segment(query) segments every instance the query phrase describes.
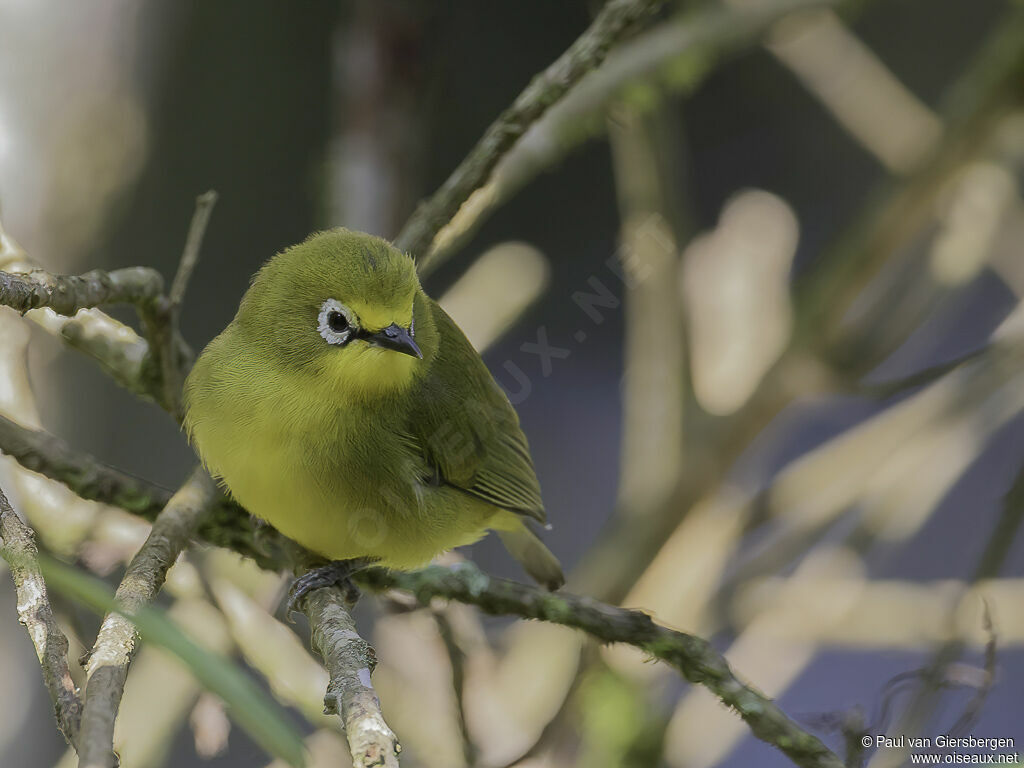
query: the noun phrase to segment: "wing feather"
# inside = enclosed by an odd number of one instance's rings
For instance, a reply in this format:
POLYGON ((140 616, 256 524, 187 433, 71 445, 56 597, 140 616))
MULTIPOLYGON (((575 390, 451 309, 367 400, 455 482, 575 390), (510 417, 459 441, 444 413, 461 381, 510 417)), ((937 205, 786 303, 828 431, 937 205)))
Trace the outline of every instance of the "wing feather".
POLYGON ((422 381, 410 417, 409 432, 422 448, 428 462, 443 482, 493 505, 544 522, 545 515, 539 487, 526 438, 520 427, 518 417, 507 397, 494 380, 481 358, 451 318, 432 299, 425 302, 432 312, 439 337, 438 352, 429 372, 422 381))

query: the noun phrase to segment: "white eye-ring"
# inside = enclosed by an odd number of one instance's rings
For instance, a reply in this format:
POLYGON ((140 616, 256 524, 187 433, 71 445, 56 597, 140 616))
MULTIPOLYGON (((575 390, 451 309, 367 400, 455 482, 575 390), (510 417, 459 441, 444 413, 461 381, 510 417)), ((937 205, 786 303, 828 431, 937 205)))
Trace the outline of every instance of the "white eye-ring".
POLYGON ((327 299, 321 307, 318 318, 318 331, 324 340, 333 345, 344 345, 352 338, 357 328, 353 314, 350 310, 335 299, 327 299))

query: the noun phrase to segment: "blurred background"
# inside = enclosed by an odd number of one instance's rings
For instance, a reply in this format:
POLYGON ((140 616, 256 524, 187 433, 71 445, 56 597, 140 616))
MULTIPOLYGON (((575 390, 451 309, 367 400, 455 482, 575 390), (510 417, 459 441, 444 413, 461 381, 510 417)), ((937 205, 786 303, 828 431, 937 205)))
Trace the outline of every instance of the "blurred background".
MULTIPOLYGON (((1002 0, 897 0, 827 4, 792 0, 675 3, 531 129, 443 236, 426 287, 462 325, 520 411, 554 527, 545 540, 567 568, 571 590, 648 611, 663 623, 710 638, 744 678, 778 699, 784 710, 841 751, 845 732, 1024 738, 1024 551, 1013 539, 1024 505, 1004 500, 1024 462, 1024 203, 1024 4, 1002 0)), ((587 27, 598 5, 577 0, 238 2, 0 0, 0 219, 34 262, 55 273, 146 264, 173 275, 198 193, 220 193, 183 315, 183 334, 198 350, 230 321, 252 273, 271 255, 315 230, 340 225, 393 238, 420 199, 435 190, 504 107, 587 27)), ((628 649, 596 647, 568 629, 483 618, 463 606, 402 612, 364 599, 357 619, 381 658, 374 680, 408 766, 787 766, 705 691, 628 649)), ((45 316, 23 319, 0 309, 0 411, 28 425, 41 425, 115 466, 173 489, 195 459, 170 417, 118 388, 89 360, 64 349, 45 316)), ((229 553, 197 548, 175 567, 160 604, 197 640, 236 659, 294 712, 316 767, 348 764, 339 723, 319 714, 326 674, 277 610, 282 581, 229 553)), ((257 766, 271 763, 176 661, 145 647, 132 668, 117 732, 123 766, 257 766)), ((82 501, 2 460, 0 478, 47 548, 116 583, 148 526, 119 511, 82 501)), ((8 579, 0 580, 0 766, 70 766, 8 579)), ((460 552, 491 573, 525 578, 490 538, 460 552)), ((80 652, 92 643, 99 619, 54 597, 80 652)), ((858 757, 871 766, 900 765, 906 756, 893 749, 858 757)))

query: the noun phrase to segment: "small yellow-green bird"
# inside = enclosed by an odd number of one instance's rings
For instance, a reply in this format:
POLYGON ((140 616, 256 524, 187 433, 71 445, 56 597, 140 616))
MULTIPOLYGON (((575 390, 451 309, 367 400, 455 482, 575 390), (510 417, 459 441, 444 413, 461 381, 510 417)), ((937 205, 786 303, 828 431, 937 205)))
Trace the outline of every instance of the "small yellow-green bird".
POLYGON ((528 445, 512 406, 460 329, 420 287, 413 260, 380 238, 342 229, 319 233, 273 257, 258 271, 232 322, 202 352, 185 384, 186 428, 205 465, 251 513, 335 564, 299 581, 300 592, 345 579, 354 565, 370 562, 401 570, 421 566, 443 551, 474 542, 492 528, 533 578, 552 590, 564 583, 559 562, 525 523, 527 518, 545 523, 545 513, 528 445))

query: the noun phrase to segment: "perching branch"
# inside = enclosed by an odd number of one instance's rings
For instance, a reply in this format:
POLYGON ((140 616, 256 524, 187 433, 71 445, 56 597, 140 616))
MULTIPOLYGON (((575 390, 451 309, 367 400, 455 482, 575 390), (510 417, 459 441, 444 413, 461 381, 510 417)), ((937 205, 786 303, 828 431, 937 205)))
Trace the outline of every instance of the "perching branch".
POLYGON ((371 681, 371 675, 376 665, 376 656, 372 647, 360 637, 341 590, 337 588, 323 588, 311 592, 303 603, 312 631, 312 643, 324 660, 330 679, 324 701, 324 714, 339 714, 343 722, 355 768, 398 768, 397 756, 401 749, 397 737, 384 720, 377 695, 371 681))
POLYGON ((18 518, 1 489, 0 492, 0 534, 3 540, 2 555, 9 563, 17 594, 19 620, 26 628, 34 646, 55 711, 58 727, 70 745, 77 748, 82 710, 82 703, 76 686, 71 676, 68 661, 68 641, 58 624, 49 603, 46 587, 38 565, 38 552, 32 530, 18 518))
POLYGON ((79 768, 112 768, 118 764, 113 751, 114 725, 122 696, 128 668, 136 649, 137 633, 134 625, 128 617, 152 601, 164 583, 167 573, 189 541, 200 521, 210 510, 218 495, 215 483, 203 469, 197 468, 186 483, 170 500, 157 518, 147 539, 130 563, 115 596, 124 613, 110 613, 105 617, 87 664, 88 675, 79 746, 79 768))
MULTIPOLYGON (((496 165, 533 123, 570 91, 579 80, 602 63, 613 46, 663 5, 665 0, 608 0, 587 29, 557 60, 532 80, 511 105, 491 125, 479 141, 434 195, 419 206, 395 240, 396 247, 417 256, 425 256, 436 233, 449 222, 474 191, 487 182, 496 165)), ((429 259, 420 263, 421 270, 429 269, 429 259)))
POLYGON ((446 598, 473 605, 491 615, 511 615, 546 621, 582 630, 598 640, 632 645, 673 666, 690 682, 704 686, 741 717, 758 738, 778 748, 796 764, 808 768, 842 768, 843 762, 817 738, 792 721, 771 699, 738 679, 722 656, 704 639, 659 626, 646 614, 604 604, 590 598, 564 593, 550 593, 537 588, 488 576, 469 563, 454 569, 435 566, 407 573, 371 568, 359 572, 352 577, 361 585, 377 590, 396 589, 411 593, 421 605, 428 606, 433 598, 446 598))
MULTIPOLYGON (((791 721, 770 699, 737 679, 723 658, 703 639, 658 626, 645 614, 616 608, 585 597, 548 592, 509 581, 492 578, 466 564, 455 571, 437 567, 406 573, 367 569, 352 577, 362 585, 376 590, 397 589, 410 592, 424 606, 435 596, 475 605, 487 613, 535 618, 580 629, 602 641, 632 644, 679 669, 689 681, 703 685, 740 714, 757 737, 778 747, 800 766, 841 766, 841 762, 816 738, 791 721)), ((356 724, 365 728, 366 716, 358 715, 375 694, 371 689, 351 688, 352 672, 371 668, 368 662, 361 663, 359 653, 366 653, 340 598, 323 589, 310 593, 305 602, 317 645, 338 685, 328 691, 328 699, 339 703, 347 728, 346 701, 351 700, 356 724)), ((273 554, 257 543, 255 533, 239 518, 240 508, 222 504, 196 533, 207 541, 255 558, 261 566, 280 571, 291 564, 283 554, 273 554)), ((64 456, 60 462, 50 462, 32 452, 33 469, 70 486, 67 471, 48 473, 68 465, 95 468, 95 460, 64 456)), ((107 469, 103 480, 115 480, 116 497, 101 500, 117 504, 116 499, 134 501, 145 498, 145 491, 136 486, 125 495, 123 480, 107 469)), ((7 453, 10 439, 21 431, 38 442, 55 438, 10 424, 6 430, 0 429, 0 449, 7 453)), ((276 549, 283 551, 274 541, 278 534, 267 534, 276 549)), ((375 738, 384 738, 383 730, 375 738)))

